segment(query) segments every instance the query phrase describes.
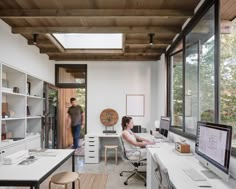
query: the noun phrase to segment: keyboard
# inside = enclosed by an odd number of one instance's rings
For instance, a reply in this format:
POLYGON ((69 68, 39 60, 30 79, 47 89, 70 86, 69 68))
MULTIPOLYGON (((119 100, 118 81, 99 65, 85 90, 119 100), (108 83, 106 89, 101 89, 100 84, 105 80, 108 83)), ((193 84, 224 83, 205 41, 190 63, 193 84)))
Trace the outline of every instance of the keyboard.
POLYGON ((190 168, 191 169, 183 169, 183 170, 192 180, 197 181, 206 181, 206 178, 203 176, 198 172, 194 169, 190 168))
POLYGON ((154 138, 158 139, 162 139, 166 138, 162 135, 158 133, 156 134, 155 134, 154 138))

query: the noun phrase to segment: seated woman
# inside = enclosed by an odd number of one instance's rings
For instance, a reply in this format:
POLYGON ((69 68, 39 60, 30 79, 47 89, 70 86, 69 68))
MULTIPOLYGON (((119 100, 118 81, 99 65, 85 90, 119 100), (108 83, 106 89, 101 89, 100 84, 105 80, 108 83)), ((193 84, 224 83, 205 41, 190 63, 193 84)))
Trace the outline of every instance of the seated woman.
POLYGON ((143 138, 133 133, 131 130, 133 127, 133 122, 132 117, 130 117, 124 116, 122 119, 122 126, 123 130, 121 135, 123 139, 124 143, 124 145, 127 157, 130 158, 128 157, 140 156, 140 159, 145 159, 146 157, 146 149, 142 148, 143 147, 150 144, 154 144, 155 143, 151 141, 143 138))

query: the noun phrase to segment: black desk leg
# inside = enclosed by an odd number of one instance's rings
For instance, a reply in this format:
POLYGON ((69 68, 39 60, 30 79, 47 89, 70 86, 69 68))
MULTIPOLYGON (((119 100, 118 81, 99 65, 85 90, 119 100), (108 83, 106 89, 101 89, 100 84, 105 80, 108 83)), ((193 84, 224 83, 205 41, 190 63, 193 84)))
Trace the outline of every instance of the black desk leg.
POLYGON ((75 157, 73 153, 72 158, 72 172, 76 171, 75 170, 75 157))
POLYGON ((33 189, 33 186, 30 186, 30 189, 33 189))
POLYGON ((34 189, 39 189, 39 184, 37 184, 39 183, 35 184, 34 189))
MULTIPOLYGON (((73 152, 72 159, 72 172, 75 172, 75 157, 73 152)), ((75 182, 73 182, 72 185, 72 189, 75 189, 75 182)))

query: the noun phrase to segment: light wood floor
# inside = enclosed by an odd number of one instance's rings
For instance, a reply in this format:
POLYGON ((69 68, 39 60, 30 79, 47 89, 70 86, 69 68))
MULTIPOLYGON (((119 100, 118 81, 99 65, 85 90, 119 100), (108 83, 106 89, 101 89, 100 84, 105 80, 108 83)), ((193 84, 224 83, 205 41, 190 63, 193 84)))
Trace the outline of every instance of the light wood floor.
POLYGON ((115 161, 114 158, 109 158, 106 166, 103 160, 98 164, 85 164, 84 162, 84 158, 82 157, 77 157, 76 160, 76 168, 79 173, 104 173, 108 174, 108 177, 106 189, 144 189, 146 188, 143 183, 139 178, 133 178, 129 181, 129 185, 124 185, 124 180, 125 182, 127 174, 122 177, 120 177, 120 172, 123 170, 132 170, 133 168, 131 164, 130 166, 130 163, 120 160, 118 161, 118 165, 115 165, 115 161))
MULTIPOLYGON (((120 160, 118 161, 118 165, 115 165, 115 161, 114 158, 109 158, 106 166, 103 160, 98 164, 85 164, 84 161, 84 157, 82 157, 76 156, 75 166, 78 173, 103 173, 108 175, 106 187, 106 189, 144 189, 146 188, 143 183, 139 178, 133 178, 130 180, 129 185, 125 186, 124 183, 126 176, 120 177, 120 172, 123 170, 132 170, 133 168, 131 164, 130 166, 130 163, 120 160)), ((66 170, 71 170, 71 160, 66 161, 61 167, 56 170, 56 172, 60 172, 66 170)), ((48 179, 43 182, 40 186, 40 189, 48 189, 48 183, 50 179, 50 176, 48 179)), ((4 187, 0 187, 0 189, 28 189, 30 188, 20 187, 10 187, 6 188, 4 187)), ((60 189, 63 187, 60 187, 54 186, 53 189, 60 189)))

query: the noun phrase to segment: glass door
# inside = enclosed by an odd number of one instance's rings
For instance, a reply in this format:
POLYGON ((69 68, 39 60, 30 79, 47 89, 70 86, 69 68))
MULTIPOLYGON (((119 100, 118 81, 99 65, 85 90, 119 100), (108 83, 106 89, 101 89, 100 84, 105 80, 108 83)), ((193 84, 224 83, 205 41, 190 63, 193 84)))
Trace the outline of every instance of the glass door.
POLYGON ((57 128, 58 112, 58 90, 56 87, 46 83, 45 82, 44 87, 45 102, 44 105, 44 112, 42 134, 42 141, 43 145, 42 146, 46 148, 56 148, 58 147, 58 143, 59 129, 57 128))

